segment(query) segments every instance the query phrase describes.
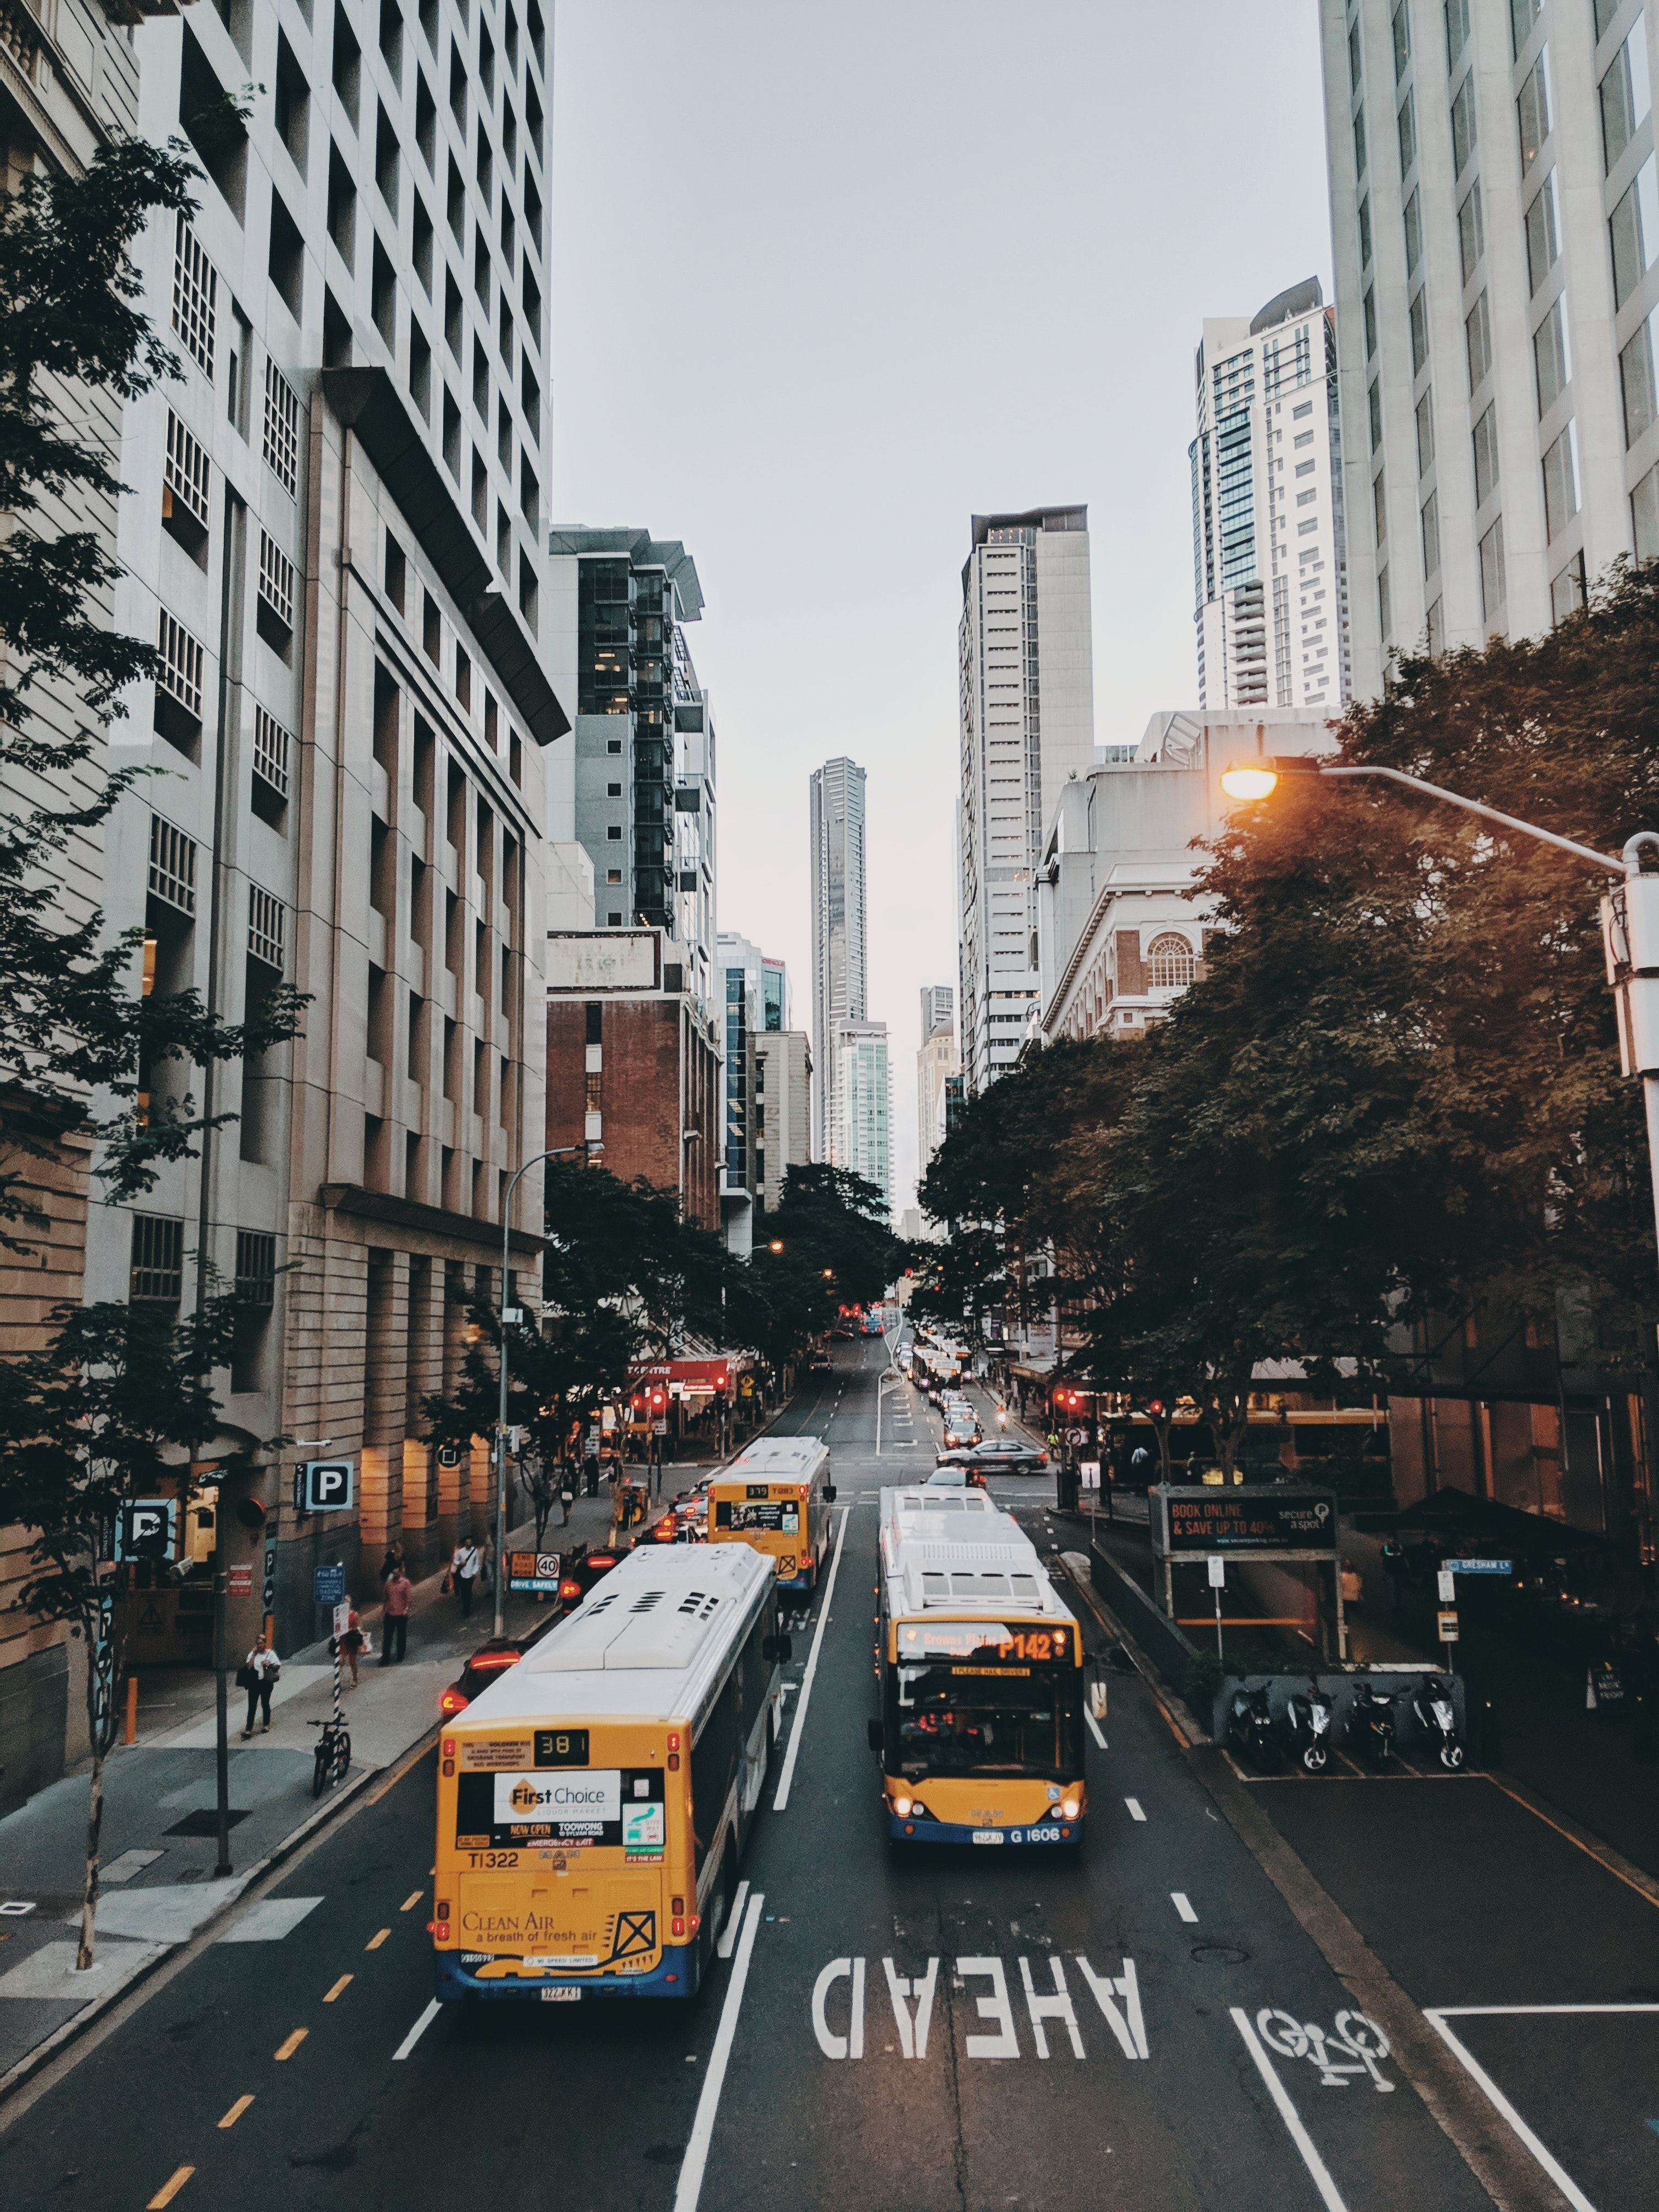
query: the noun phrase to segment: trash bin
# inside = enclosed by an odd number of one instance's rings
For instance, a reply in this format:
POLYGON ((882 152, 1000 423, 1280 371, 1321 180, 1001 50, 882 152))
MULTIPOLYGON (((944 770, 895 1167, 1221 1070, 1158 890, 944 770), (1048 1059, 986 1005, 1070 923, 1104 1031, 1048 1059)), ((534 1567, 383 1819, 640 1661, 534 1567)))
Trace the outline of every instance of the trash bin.
POLYGON ((1061 1511, 1074 1512, 1078 1510, 1079 1489, 1079 1475, 1076 1465, 1063 1460, 1056 1465, 1056 1508, 1061 1511))

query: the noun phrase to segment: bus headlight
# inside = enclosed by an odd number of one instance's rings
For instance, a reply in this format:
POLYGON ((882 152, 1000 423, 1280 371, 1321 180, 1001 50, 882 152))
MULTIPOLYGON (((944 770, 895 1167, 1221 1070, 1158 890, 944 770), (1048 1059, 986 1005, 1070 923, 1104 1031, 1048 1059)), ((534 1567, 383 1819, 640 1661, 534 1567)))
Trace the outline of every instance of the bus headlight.
POLYGON ((901 1820, 908 1818, 911 1813, 913 1802, 908 1796, 897 1795, 891 1800, 891 1808, 895 1815, 901 1820))
POLYGON ((1074 1820, 1079 1817, 1081 1808, 1081 1798, 1075 1794, 1066 1796, 1063 1801, 1060 1810, 1066 1820, 1074 1820))

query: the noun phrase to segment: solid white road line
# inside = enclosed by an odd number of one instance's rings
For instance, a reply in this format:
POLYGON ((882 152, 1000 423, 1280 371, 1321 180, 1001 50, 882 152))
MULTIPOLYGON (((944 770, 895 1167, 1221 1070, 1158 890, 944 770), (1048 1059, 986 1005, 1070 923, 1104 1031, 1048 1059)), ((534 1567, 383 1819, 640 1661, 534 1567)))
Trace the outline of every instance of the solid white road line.
POLYGON ((818 1620, 794 1715, 789 1744, 781 1782, 774 1802, 774 1811, 779 1813, 786 1809, 805 1727, 810 1697, 830 1613, 852 1507, 843 1510, 831 1567, 820 1601, 818 1620))
POLYGON ((1344 2203, 1285 2088, 1261 2045, 1246 2012, 1237 2007, 1231 2008, 1231 2016, 1318 2191, 1328 2212, 1346 2212, 1344 2203))
POLYGON ((750 1886, 746 1877, 739 1884, 716 1947, 717 1955, 722 1959, 730 1959, 741 1923, 744 1905, 750 1886))
POLYGON ((1145 1822, 1146 1816, 1138 1799, 1133 1796, 1127 1796, 1124 1801, 1133 1820, 1137 1822, 1145 1822))
POLYGON ((439 2002, 434 1998, 430 2002, 393 2054, 394 2062, 406 2060, 440 2010, 439 2002))
POLYGON ((1108 1748, 1107 1741, 1092 1713, 1085 1706, 1085 1722, 1098 1747, 1103 1751, 1108 1748))
POLYGON ((1185 1923, 1196 1924, 1198 1917, 1185 1893, 1171 1893, 1171 1898, 1180 1917, 1185 1923))
POLYGON ((750 1899, 694 2123, 682 2164, 673 2212, 696 2212, 702 2182, 721 2090, 733 2040, 757 1927, 764 1901, 763 1893, 757 1893, 750 1899))
MULTIPOLYGON (((1428 2009, 1425 2015, 1487 2097, 1490 2102, 1577 2212, 1595 2212, 1595 2208, 1573 2181, 1475 2059, 1446 2025, 1443 2013, 1428 2009)), ((1540 2010, 1552 2010, 1555 2008, 1536 2008, 1540 2010)), ((1496 2008, 1499 2010, 1535 2008, 1496 2008)))

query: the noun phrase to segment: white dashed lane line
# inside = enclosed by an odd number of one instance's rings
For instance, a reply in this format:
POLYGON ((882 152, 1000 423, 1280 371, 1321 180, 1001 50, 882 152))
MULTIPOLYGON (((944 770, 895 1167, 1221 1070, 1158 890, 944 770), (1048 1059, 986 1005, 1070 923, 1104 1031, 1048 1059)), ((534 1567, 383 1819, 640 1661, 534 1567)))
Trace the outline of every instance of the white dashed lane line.
POLYGON ((1124 1801, 1133 1820, 1137 1822, 1145 1822, 1146 1816, 1138 1799, 1133 1796, 1127 1796, 1124 1801))
POLYGON ((1092 1713, 1085 1706, 1085 1722, 1097 1747, 1103 1751, 1108 1748, 1107 1741, 1092 1713))
POLYGON ((1199 1917, 1185 1893, 1170 1893, 1173 1903, 1182 1921, 1189 1924, 1196 1924, 1199 1917))

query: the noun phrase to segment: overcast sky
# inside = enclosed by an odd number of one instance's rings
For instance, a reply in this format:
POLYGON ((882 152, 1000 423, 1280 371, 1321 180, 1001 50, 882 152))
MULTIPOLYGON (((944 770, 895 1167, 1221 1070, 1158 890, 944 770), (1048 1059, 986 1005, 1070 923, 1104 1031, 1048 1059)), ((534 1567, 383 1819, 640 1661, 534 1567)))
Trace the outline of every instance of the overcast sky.
POLYGON ((646 527, 692 551, 708 603, 690 643, 719 729, 720 921, 788 961, 797 1026, 810 1027, 807 778, 823 759, 844 751, 867 769, 871 1015, 890 1024, 896 1207, 914 1194, 918 987, 957 979, 952 823, 958 746, 955 639, 971 513, 1083 501, 1091 510, 1097 742, 1138 738, 1152 711, 1196 703, 1188 465, 1194 350, 1205 315, 1249 314, 1283 287, 1331 268, 1316 0, 557 0, 553 167, 554 520, 646 527))

